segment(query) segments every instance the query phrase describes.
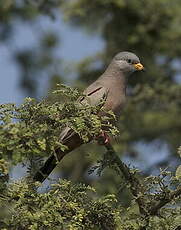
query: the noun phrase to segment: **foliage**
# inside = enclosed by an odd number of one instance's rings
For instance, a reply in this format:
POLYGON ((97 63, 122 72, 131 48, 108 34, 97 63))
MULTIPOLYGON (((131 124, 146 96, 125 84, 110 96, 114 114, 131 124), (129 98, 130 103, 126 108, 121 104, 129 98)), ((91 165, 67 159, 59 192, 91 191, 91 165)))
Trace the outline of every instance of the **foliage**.
POLYGON ((6 202, 10 203, 9 213, 3 224, 3 229, 57 229, 96 229, 114 229, 117 216, 117 210, 113 208, 115 201, 116 201, 114 196, 109 195, 100 199, 96 198, 92 199, 90 195, 91 193, 95 193, 94 189, 89 186, 74 184, 68 181, 61 181, 60 183, 52 185, 51 190, 46 193, 37 193, 36 189, 38 184, 34 185, 30 183, 26 183, 25 181, 20 181, 9 185, 8 192, 6 195, 6 202))
MULTIPOLYGON (((100 117, 96 115, 103 105, 104 101, 100 101, 98 105, 93 107, 88 104, 82 104, 78 99, 84 95, 66 86, 62 86, 53 93, 63 97, 64 103, 49 103, 45 101, 37 102, 33 99, 27 98, 25 103, 18 107, 11 104, 1 105, 1 123, 0 127, 1 137, 0 153, 2 158, 0 162, 1 175, 0 186, 1 191, 0 202, 2 213, 0 216, 0 221, 1 229, 73 229, 156 229, 175 228, 180 226, 179 215, 180 217, 179 199, 181 194, 180 179, 180 165, 178 168, 175 177, 171 172, 161 171, 159 176, 155 176, 143 177, 137 170, 131 169, 122 162, 110 144, 105 145, 107 150, 97 166, 92 168, 92 173, 95 169, 100 177, 106 168, 110 168, 115 171, 118 181, 124 190, 131 195, 131 201, 128 207, 125 207, 117 201, 120 195, 110 194, 100 197, 93 187, 64 180, 52 185, 46 192, 43 192, 39 183, 31 181, 32 176, 37 170, 31 162, 34 157, 44 156, 46 151, 49 155, 58 145, 62 150, 67 148, 59 143, 59 134, 61 129, 67 125, 80 135, 85 142, 89 141, 90 136, 95 136, 101 132, 101 126, 109 117, 104 116, 100 117), (26 179, 8 183, 8 170, 6 161, 10 163, 16 163, 30 161, 29 173, 26 179), (169 202, 170 206, 164 206, 168 204, 169 202)), ((108 124, 109 130, 114 136, 116 130, 114 127, 108 124)))
MULTIPOLYGON (((110 119, 108 116, 102 116, 101 119, 97 116, 98 110, 99 112, 104 102, 100 100, 97 106, 91 106, 87 103, 83 103, 79 100, 74 100, 85 96, 77 91, 76 89, 74 90, 67 86, 61 85, 60 88, 53 92, 63 99, 64 96, 64 103, 54 102, 56 103, 49 103, 46 99, 39 102, 31 98, 26 98, 24 103, 18 107, 13 104, 5 104, 0 107, 0 155, 6 159, 11 159, 14 165, 27 159, 31 159, 33 156, 46 156, 46 154, 54 153, 54 150, 59 146, 63 151, 67 147, 62 145, 59 140, 59 136, 62 129, 68 126, 72 128, 77 133, 80 135, 84 142, 88 142, 90 137, 98 135, 101 131, 101 127, 103 122, 110 119)), ((107 122, 107 125, 113 135, 117 132, 116 128, 107 122)))

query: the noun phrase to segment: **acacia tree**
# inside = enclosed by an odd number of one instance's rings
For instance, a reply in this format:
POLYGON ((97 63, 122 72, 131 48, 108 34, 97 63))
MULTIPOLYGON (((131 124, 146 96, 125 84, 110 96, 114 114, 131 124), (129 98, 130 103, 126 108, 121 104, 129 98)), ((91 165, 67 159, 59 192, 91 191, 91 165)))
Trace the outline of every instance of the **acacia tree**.
MULTIPOLYGON (((97 175, 101 176, 105 168, 111 168, 115 171, 118 181, 122 186, 131 196, 131 202, 128 209, 123 206, 118 206, 117 201, 118 195, 109 194, 100 198, 98 194, 94 195, 89 192, 95 192, 94 188, 81 184, 73 184, 69 181, 61 180, 45 193, 41 193, 38 189, 41 183, 33 182, 32 178, 41 163, 38 159, 41 155, 53 153, 58 146, 64 151, 66 147, 59 142, 59 134, 64 127, 68 124, 77 133, 81 136, 85 143, 89 140, 90 136, 95 136, 101 131, 101 127, 107 116, 101 118, 96 115, 100 109, 100 105, 94 106, 85 105, 80 107, 79 103, 75 101, 81 94, 70 88, 65 87, 57 91, 67 98, 66 102, 62 104, 56 102, 51 104, 45 101, 39 102, 29 98, 19 108, 12 104, 1 105, 0 148, 1 160, 0 164, 1 176, 0 186, 1 190, 1 226, 2 229, 94 229, 155 229, 159 226, 163 226, 163 228, 175 228, 180 226, 180 217, 179 198, 181 194, 180 180, 181 176, 179 166, 174 174, 165 170, 160 172, 160 176, 151 176, 143 178, 135 169, 131 169, 122 162, 110 144, 105 145, 106 151, 98 165, 91 169, 97 171, 97 175), (23 162, 28 165, 28 174, 26 178, 17 182, 7 183, 8 179, 8 164, 23 162), (176 208, 165 207, 168 203, 174 204, 176 208)), ((116 131, 115 127, 109 126, 109 132, 115 135, 116 131)))

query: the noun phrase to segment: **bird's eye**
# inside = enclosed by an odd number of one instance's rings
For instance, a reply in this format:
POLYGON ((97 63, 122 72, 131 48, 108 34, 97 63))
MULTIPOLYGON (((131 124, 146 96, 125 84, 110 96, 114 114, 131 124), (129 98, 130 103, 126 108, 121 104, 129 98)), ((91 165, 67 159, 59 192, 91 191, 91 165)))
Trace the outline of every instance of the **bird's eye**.
POLYGON ((132 63, 131 59, 128 59, 127 61, 130 65, 132 63))

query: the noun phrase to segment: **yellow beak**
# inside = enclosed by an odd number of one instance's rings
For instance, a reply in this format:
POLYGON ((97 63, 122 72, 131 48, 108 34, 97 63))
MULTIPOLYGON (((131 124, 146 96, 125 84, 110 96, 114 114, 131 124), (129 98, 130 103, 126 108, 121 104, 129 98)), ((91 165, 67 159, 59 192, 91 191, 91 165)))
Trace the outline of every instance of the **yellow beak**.
POLYGON ((136 68, 135 69, 139 71, 144 70, 144 66, 140 63, 136 63, 138 64, 134 64, 132 65, 136 68))

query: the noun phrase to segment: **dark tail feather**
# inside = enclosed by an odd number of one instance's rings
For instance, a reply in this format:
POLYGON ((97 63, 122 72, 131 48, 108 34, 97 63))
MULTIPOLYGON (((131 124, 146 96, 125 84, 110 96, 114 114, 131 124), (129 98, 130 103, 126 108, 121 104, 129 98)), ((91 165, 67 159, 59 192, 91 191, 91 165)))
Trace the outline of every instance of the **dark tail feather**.
POLYGON ((35 181, 43 182, 53 170, 56 166, 57 165, 56 160, 54 155, 51 155, 46 161, 44 164, 34 176, 33 179, 35 181))
POLYGON ((63 152, 60 148, 59 148, 55 150, 56 157, 52 154, 45 162, 44 164, 38 171, 33 178, 34 182, 35 181, 43 182, 49 175, 57 165, 57 163, 61 161, 61 160, 65 155, 71 151, 70 149, 69 151, 69 149, 63 152))
POLYGON ((46 161, 42 167, 40 169, 35 175, 33 178, 34 181, 36 181, 42 182, 46 179, 56 166, 58 162, 60 162, 63 157, 68 153, 80 146, 84 142, 80 138, 78 134, 74 133, 73 135, 66 139, 66 140, 62 143, 68 147, 68 149, 64 151, 63 151, 59 148, 55 150, 56 158, 55 155, 51 155, 46 161))

